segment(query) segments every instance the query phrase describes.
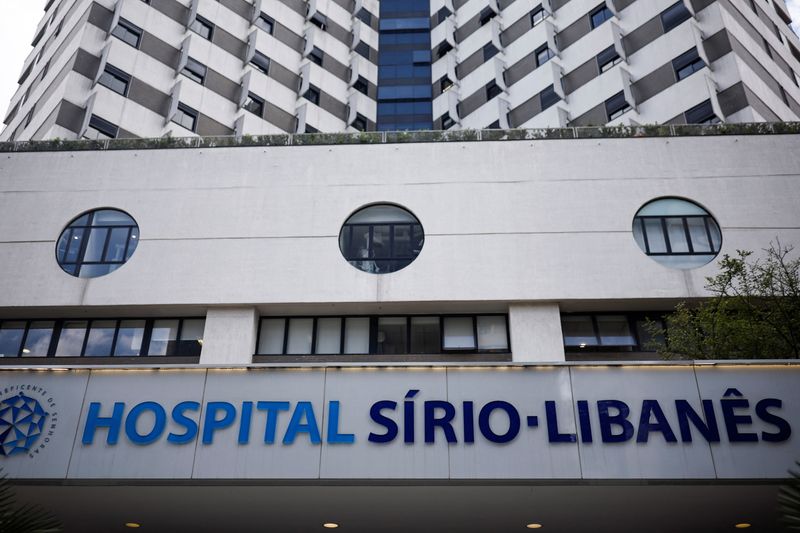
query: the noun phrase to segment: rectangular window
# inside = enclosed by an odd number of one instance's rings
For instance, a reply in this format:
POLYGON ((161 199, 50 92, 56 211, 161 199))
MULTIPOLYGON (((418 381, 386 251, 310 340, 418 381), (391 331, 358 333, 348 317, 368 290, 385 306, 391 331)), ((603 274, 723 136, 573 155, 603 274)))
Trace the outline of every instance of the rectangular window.
POLYGON ((490 42, 483 46, 483 58, 485 62, 492 58, 498 53, 498 49, 494 45, 494 44, 490 42))
POLYGON ((382 355, 393 355, 408 354, 407 341, 407 320, 403 317, 378 317, 378 331, 376 339, 376 353, 382 355))
POLYGON ((410 353, 417 354, 438 354, 441 350, 440 341, 441 343, 440 321, 439 317, 412 317, 410 321, 410 336, 411 340, 410 353))
POLYGON ((593 11, 590 15, 590 25, 592 29, 596 28, 606 21, 613 17, 613 13, 604 3, 593 11))
POLYGON ((243 107, 248 111, 260 117, 263 117, 265 101, 263 99, 252 93, 248 93, 247 99, 243 107))
POLYGON ((257 353, 267 355, 279 355, 283 353, 284 347, 284 335, 286 322, 285 318, 269 319, 262 319, 259 336, 259 344, 257 353))
POLYGON ((187 60, 186 65, 181 73, 201 85, 203 85, 207 74, 207 67, 201 63, 190 57, 187 60))
POLYGON ((207 40, 211 40, 213 36, 214 26, 211 22, 201 16, 197 15, 194 20, 191 24, 189 28, 191 30, 207 40))
POLYGON ((181 321, 181 327, 179 337, 174 355, 179 356, 191 356, 200 357, 203 342, 205 319, 185 319, 181 321))
POLYGON ((602 73, 607 71, 617 64, 621 62, 621 58, 618 53, 614 45, 612 45, 605 49, 596 56, 599 72, 602 73))
POLYGON ((443 346, 444 350, 472 350, 476 349, 476 343, 474 325, 472 317, 444 317, 444 339, 443 346))
POLYGON ((323 64, 324 54, 321 49, 317 47, 313 47, 308 57, 310 61, 320 66, 323 64))
POLYGON ((317 11, 311 18, 309 22, 323 30, 325 30, 327 26, 327 17, 317 11))
POLYGON ((531 22, 532 26, 535 26, 544 20, 547 16, 546 12, 542 6, 538 6, 538 7, 534 9, 531 13, 531 22))
POLYGON ((103 73, 98 80, 98 83, 123 96, 127 97, 131 76, 119 69, 111 65, 107 64, 103 73))
POLYGON ((672 61, 673 68, 676 76, 676 80, 679 81, 684 79, 694 73, 705 67, 705 63, 699 56, 697 48, 692 48, 692 49, 680 55, 672 61))
POLYGON ((77 357, 81 355, 86 335, 88 325, 88 321, 64 321, 62 325, 55 354, 57 356, 77 357))
POLYGON ((310 86, 308 90, 304 93, 303 97, 315 105, 319 105, 320 97, 320 90, 314 86, 310 86))
POLYGON ((624 92, 620 92, 605 101, 605 105, 608 121, 614 120, 622 115, 632 108, 628 103, 625 98, 624 92))
POLYGON ((34 321, 29 324, 25 339, 24 345, 22 351, 23 357, 46 357, 49 353, 55 323, 52 321, 34 321))
POLYGON ((712 124, 719 123, 720 119, 714 112, 710 99, 688 110, 684 113, 685 119, 687 124, 712 124))
POLYGON ((537 67, 541 66, 551 59, 555 55, 546 43, 540 47, 536 51, 536 57, 537 67))
POLYGON ((196 130, 198 115, 197 111, 179 102, 176 114, 171 121, 193 132, 196 130))
POLYGON ((506 316, 477 316, 477 331, 478 349, 482 351, 499 351, 504 352, 509 350, 507 331, 506 316))
POLYGON ((180 328, 180 321, 175 319, 162 319, 153 321, 149 346, 148 355, 153 356, 161 356, 174 355, 177 347, 178 332, 180 328))
POLYGON ((498 14, 490 7, 485 7, 480 13, 479 17, 479 21, 481 26, 485 25, 491 21, 498 14))
POLYGON ((273 19, 262 12, 256 20, 255 25, 263 30, 270 35, 273 34, 275 21, 273 19))
POLYGON ((18 357, 20 354, 21 343, 26 329, 26 322, 20 321, 5 321, 0 324, 0 357, 18 357))
POLYGON ((564 345, 568 352, 589 352, 610 351, 631 352, 652 351, 651 341, 660 339, 660 335, 652 336, 648 331, 648 322, 653 323, 656 328, 664 329, 664 322, 660 317, 642 313, 598 313, 596 314, 562 314, 561 319, 564 345))
POLYGON ((314 354, 320 354, 335 355, 341 353, 341 337, 342 319, 338 317, 317 318, 317 325, 315 349, 314 354))
POLYGON ((313 327, 314 318, 293 318, 288 321, 288 329, 286 345, 286 354, 295 355, 312 354, 312 349, 313 327))
POLYGON ((337 355, 341 354, 360 355, 433 355, 451 352, 494 353, 509 353, 508 324, 506 315, 481 315, 439 316, 422 315, 418 316, 326 317, 268 317, 260 321, 257 355, 337 355))
POLYGON ((118 24, 112 31, 112 35, 127 43, 135 48, 138 48, 140 44, 143 32, 141 28, 124 19, 120 18, 118 24))
POLYGON ((119 324, 115 346, 114 356, 137 356, 141 355, 143 338, 146 324, 144 320, 123 320, 119 324))
POLYGON ((252 65, 265 74, 269 74, 270 59, 262 53, 255 51, 254 55, 250 62, 252 65))
POLYGON ((359 91, 363 94, 367 95, 369 86, 368 81, 363 76, 359 76, 357 80, 353 86, 355 90, 359 91))
POLYGON ((117 324, 117 320, 98 320, 90 322, 90 328, 85 350, 84 355, 91 357, 107 357, 112 355, 112 351, 117 324))
POLYGON ((345 318, 345 327, 344 354, 369 354, 370 350, 370 319, 365 317, 353 318, 345 318))
POLYGON ((685 6, 683 0, 680 0, 662 12, 660 16, 664 32, 666 33, 677 27, 690 18, 691 18, 691 14, 685 6))
POLYGON ((555 92, 553 84, 543 90, 540 94, 540 102, 542 111, 547 109, 559 101, 560 101, 560 96, 555 92))
POLYGON ((110 122, 95 115, 91 115, 87 129, 82 138, 89 139, 99 140, 104 139, 113 139, 117 137, 119 128, 110 122))
POLYGON ((502 93, 502 89, 498 85, 494 79, 485 86, 486 96, 487 101, 491 100, 502 93))

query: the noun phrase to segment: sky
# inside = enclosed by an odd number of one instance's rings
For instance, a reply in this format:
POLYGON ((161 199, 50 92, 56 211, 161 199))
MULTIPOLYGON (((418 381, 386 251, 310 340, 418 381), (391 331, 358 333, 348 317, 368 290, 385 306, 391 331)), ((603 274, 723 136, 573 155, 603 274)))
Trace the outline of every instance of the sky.
MULTIPOLYGON (((0 48, 3 52, 0 58, 0 109, 4 116, 11 98, 16 90, 16 82, 20 74, 23 63, 31 49, 30 45, 37 25, 42 16, 46 0, 3 0, 2 14, 0 14, 0 48)), ((795 23, 795 30, 800 32, 800 0, 786 0, 795 23)))

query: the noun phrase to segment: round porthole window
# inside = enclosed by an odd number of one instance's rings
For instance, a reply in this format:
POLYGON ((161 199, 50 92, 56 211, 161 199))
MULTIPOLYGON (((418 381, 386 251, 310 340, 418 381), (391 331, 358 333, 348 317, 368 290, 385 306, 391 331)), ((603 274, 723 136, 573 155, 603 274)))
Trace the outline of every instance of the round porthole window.
POLYGON ((376 204, 362 208, 349 217, 342 227, 339 238, 340 250, 345 259, 354 267, 365 272, 379 274, 390 273, 403 269, 416 259, 424 245, 424 232, 419 220, 407 210, 391 204, 376 204))
POLYGON ((680 269, 691 269, 703 266, 713 260, 719 253, 722 241, 721 230, 713 216, 700 206, 690 201, 678 198, 660 198, 645 204, 635 215, 633 223, 633 233, 636 243, 645 254, 664 266, 680 269))
POLYGON ((135 251, 139 240, 139 227, 131 216, 124 212, 116 209, 98 209, 83 214, 71 221, 61 234, 56 247, 56 259, 61 268, 70 275, 82 278, 92 278, 109 274, 127 262, 135 251))

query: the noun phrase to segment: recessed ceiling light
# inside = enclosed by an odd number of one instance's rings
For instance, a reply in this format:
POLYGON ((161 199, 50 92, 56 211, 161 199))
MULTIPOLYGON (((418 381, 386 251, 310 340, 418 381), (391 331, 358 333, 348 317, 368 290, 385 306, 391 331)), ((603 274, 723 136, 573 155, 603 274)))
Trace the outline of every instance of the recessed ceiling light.
POLYGON ((22 353, 27 354, 31 353, 31 351, 29 349, 25 348, 22 351, 22 353))
POLYGON ((531 529, 539 529, 543 527, 542 524, 536 523, 530 523, 526 525, 526 528, 531 529))
POLYGON ((130 528, 140 528, 141 526, 141 524, 133 522, 127 522, 129 523, 125 523, 125 527, 130 528))
POLYGON ((750 528, 752 524, 748 523, 739 523, 735 525, 735 528, 739 529, 743 529, 750 528))
POLYGON ((323 526, 324 528, 333 529, 337 528, 340 526, 336 523, 328 522, 330 523, 324 523, 323 526))

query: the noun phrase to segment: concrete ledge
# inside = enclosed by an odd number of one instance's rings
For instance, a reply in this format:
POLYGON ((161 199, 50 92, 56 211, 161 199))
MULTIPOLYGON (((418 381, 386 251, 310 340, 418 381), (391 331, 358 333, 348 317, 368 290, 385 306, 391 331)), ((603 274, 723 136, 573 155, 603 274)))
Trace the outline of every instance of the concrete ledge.
POLYGON ((0 143, 0 152, 94 151, 234 147, 265 146, 309 146, 332 145, 462 142, 604 138, 635 138, 746 135, 800 134, 800 122, 776 122, 772 123, 741 123, 702 125, 660 125, 577 127, 531 129, 382 132, 293 134, 249 136, 193 137, 173 137, 95 140, 73 140, 55 139, 51 140, 6 142, 0 143))

